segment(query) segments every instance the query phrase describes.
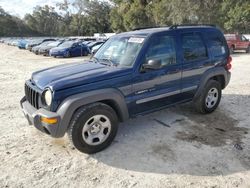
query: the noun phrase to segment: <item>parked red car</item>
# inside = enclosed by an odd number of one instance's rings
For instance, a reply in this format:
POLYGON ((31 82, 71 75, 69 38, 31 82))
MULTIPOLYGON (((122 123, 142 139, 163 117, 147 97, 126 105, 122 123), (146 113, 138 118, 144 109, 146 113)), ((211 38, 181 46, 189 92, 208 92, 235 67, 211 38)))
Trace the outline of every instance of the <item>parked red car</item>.
POLYGON ((248 53, 250 53, 250 42, 244 35, 236 34, 225 34, 225 37, 227 41, 228 46, 230 50, 230 53, 234 53, 235 50, 244 50, 248 53))

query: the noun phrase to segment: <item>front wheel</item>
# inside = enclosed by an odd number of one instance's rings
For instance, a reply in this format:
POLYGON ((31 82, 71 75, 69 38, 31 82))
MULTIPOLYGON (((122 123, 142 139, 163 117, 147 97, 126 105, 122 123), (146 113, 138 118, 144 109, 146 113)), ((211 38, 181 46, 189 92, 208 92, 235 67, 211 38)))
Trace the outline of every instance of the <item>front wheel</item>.
POLYGON ((214 111, 218 106, 220 102, 221 98, 221 87, 220 83, 214 80, 209 80, 206 85, 201 94, 194 102, 196 110, 201 113, 210 113, 214 111))
POLYGON ((75 148, 84 153, 88 153, 89 154, 98 152, 104 149, 110 145, 115 137, 117 132, 118 126, 118 119, 116 114, 114 110, 109 106, 102 103, 94 103, 94 104, 78 109, 72 118, 70 126, 68 130, 68 135, 72 144, 73 144, 75 148))
POLYGON ((64 57, 68 58, 72 56, 71 55, 69 51, 66 52, 64 57))

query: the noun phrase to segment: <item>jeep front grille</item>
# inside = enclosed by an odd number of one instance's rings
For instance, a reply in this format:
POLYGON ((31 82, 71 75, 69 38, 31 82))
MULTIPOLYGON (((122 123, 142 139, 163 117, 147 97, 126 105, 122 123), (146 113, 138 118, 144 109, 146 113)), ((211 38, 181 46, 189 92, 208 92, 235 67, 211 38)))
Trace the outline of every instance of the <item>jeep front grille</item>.
POLYGON ((39 108, 39 93, 26 84, 25 85, 25 95, 27 100, 31 105, 37 109, 39 108))

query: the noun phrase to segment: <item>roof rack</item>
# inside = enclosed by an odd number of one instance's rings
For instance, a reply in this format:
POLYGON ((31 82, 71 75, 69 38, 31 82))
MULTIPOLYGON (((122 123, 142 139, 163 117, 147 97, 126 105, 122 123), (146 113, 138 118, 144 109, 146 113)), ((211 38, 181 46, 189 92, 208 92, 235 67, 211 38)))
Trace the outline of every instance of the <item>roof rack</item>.
POLYGON ((157 28, 168 27, 166 26, 149 26, 147 27, 143 27, 133 28, 132 31, 140 30, 145 29, 157 28))
POLYGON ((193 26, 198 26, 196 27, 205 26, 216 27, 216 25, 210 24, 179 24, 181 25, 176 24, 178 25, 173 25, 168 28, 171 29, 177 29, 178 27, 193 26))
POLYGON ((160 25, 157 25, 155 26, 142 27, 138 27, 131 30, 134 31, 144 29, 148 29, 159 28, 170 27, 166 25, 158 26, 160 25))

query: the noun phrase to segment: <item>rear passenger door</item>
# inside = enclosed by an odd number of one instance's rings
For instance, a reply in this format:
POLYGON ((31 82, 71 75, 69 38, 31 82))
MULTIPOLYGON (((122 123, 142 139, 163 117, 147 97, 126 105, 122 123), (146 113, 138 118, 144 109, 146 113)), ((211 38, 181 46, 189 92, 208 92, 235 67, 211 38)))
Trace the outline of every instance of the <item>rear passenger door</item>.
POLYGON ((191 98, 194 94, 199 85, 201 78, 201 77, 205 71, 212 67, 213 64, 210 59, 208 53, 207 46, 203 37, 201 33, 197 32, 192 32, 188 33, 180 33, 181 53, 182 68, 182 72, 181 91, 184 96, 183 97, 191 98))
POLYGON ((81 51, 81 47, 79 43, 75 43, 72 49, 72 55, 75 56, 79 56, 81 51))

